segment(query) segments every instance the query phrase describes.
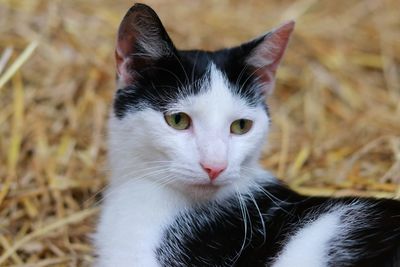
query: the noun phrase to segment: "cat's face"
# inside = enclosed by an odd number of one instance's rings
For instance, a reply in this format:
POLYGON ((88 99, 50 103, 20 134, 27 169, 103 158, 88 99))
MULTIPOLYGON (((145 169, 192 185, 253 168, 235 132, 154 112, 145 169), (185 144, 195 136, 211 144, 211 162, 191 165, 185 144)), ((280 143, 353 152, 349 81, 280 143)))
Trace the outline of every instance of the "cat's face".
POLYGON ((273 88, 275 72, 283 53, 294 24, 289 23, 266 35, 238 47, 214 52, 194 51, 180 51, 175 48, 157 16, 150 8, 144 5, 135 5, 126 15, 120 27, 116 53, 119 90, 115 96, 114 113, 110 126, 110 151, 114 174, 122 180, 143 179, 151 180, 163 186, 172 186, 196 197, 207 196, 225 188, 234 188, 251 183, 250 174, 256 165, 269 125, 269 119, 265 102, 265 95, 273 88))

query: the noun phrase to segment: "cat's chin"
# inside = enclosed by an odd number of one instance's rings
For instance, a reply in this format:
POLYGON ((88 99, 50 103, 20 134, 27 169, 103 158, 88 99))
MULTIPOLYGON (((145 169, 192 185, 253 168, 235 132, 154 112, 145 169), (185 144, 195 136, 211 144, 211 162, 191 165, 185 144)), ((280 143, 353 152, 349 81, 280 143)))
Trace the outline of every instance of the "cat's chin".
POLYGON ((194 184, 188 185, 189 189, 201 191, 216 191, 220 190, 223 185, 213 184, 209 183, 207 184, 194 184))
POLYGON ((229 190, 231 184, 227 183, 217 184, 219 183, 189 183, 181 187, 181 191, 186 195, 194 200, 199 201, 205 201, 217 199, 228 190, 229 190))

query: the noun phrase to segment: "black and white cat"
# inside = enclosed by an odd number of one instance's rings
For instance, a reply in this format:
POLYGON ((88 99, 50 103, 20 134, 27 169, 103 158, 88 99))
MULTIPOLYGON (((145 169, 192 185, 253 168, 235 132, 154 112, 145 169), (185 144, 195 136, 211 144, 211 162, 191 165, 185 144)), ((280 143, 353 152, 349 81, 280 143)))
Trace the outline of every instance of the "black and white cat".
POLYGON ((400 203, 394 200, 378 200, 366 198, 330 198, 302 196, 292 191, 259 166, 258 161, 269 126, 269 116, 265 98, 273 90, 276 71, 294 27, 294 22, 289 22, 264 35, 237 47, 210 52, 197 50, 183 51, 176 49, 155 12, 146 5, 136 4, 128 12, 120 25, 116 50, 118 85, 109 127, 109 152, 112 175, 110 185, 105 195, 104 204, 95 239, 98 267, 155 266, 269 266, 277 267, 364 266, 400 266, 400 203))

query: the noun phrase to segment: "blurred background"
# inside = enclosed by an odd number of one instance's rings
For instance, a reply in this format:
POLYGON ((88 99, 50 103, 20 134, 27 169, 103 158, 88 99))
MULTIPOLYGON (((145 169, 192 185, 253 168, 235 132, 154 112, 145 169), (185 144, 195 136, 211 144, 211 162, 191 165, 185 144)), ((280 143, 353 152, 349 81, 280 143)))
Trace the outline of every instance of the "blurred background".
MULTIPOLYGON (((297 1, 277 0, 208 0, 164 1, 144 1, 156 10, 177 46, 184 49, 194 48, 213 49, 237 45, 271 29, 286 20, 294 18, 297 22, 296 29, 278 74, 277 88, 268 101, 274 125, 261 163, 299 192, 315 195, 357 195, 393 198, 400 195, 400 1, 396 0, 301 0, 297 1)), ((107 118, 114 90, 114 44, 118 24, 133 1, 80 0, 50 0, 34 1, 0 0, 0 266, 91 266, 93 258, 90 240, 109 169, 106 163, 106 132, 107 118)))

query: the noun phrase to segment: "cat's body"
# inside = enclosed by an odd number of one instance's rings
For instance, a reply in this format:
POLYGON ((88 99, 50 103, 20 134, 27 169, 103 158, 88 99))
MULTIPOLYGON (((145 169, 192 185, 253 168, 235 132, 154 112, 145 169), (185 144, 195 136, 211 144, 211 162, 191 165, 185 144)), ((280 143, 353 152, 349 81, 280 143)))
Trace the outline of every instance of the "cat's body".
POLYGON ((330 266, 398 266, 400 229, 400 218, 392 216, 398 213, 399 203, 387 200, 378 203, 373 199, 362 199, 347 198, 335 199, 300 196, 281 185, 268 183, 260 190, 256 190, 247 195, 242 195, 242 205, 235 196, 226 201, 204 205, 182 213, 165 232, 157 251, 157 256, 163 266, 268 266, 276 267, 303 266, 309 267, 330 266), (242 210, 241 205, 247 207, 242 210))
POLYGON ((290 22, 271 32, 239 47, 211 52, 197 51, 180 51, 175 48, 157 16, 148 6, 137 4, 127 13, 120 27, 116 53, 118 72, 118 90, 114 102, 114 110, 110 120, 109 152, 112 171, 111 184, 107 191, 95 241, 98 256, 97 267, 122 266, 271 266, 275 267, 306 266, 400 266, 398 258, 400 242, 400 203, 392 200, 305 197, 293 192, 260 167, 257 162, 269 127, 269 117, 264 97, 273 89, 275 73, 295 24, 290 22))

